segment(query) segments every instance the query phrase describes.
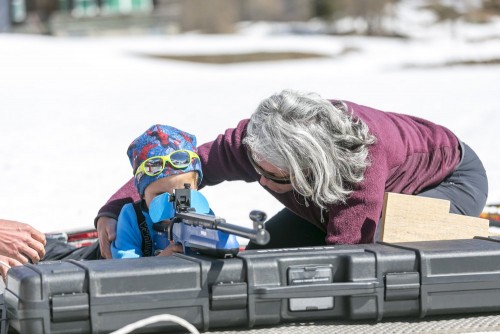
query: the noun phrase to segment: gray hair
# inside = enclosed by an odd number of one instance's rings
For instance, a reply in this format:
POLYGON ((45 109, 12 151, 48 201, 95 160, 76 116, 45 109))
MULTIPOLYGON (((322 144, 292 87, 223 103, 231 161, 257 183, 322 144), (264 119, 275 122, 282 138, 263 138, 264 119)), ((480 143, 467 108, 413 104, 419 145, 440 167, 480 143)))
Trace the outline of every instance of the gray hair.
POLYGON ((258 162, 263 160, 290 173, 293 187, 300 194, 310 199, 323 210, 330 203, 345 203, 354 186, 364 180, 364 172, 370 164, 367 148, 377 140, 369 131, 368 127, 362 120, 353 118, 344 102, 333 103, 314 93, 301 93, 289 90, 285 90, 262 101, 251 117, 247 130, 247 135, 243 142, 252 153, 252 157, 258 162))

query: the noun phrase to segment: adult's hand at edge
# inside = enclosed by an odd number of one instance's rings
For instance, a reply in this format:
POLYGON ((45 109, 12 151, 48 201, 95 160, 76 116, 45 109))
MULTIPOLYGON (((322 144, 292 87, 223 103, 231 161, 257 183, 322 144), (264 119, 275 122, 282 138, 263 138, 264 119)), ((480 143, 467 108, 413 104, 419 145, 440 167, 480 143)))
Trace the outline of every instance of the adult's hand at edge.
POLYGON ((15 266, 19 266, 23 264, 22 263, 12 258, 7 257, 7 256, 0 255, 0 273, 4 282, 6 282, 7 273, 10 268, 15 266))
POLYGON ((98 218, 96 226, 97 226, 99 244, 100 248, 101 255, 106 259, 110 259, 112 258, 110 246, 112 241, 116 240, 116 234, 117 220, 113 218, 103 216, 98 218))
POLYGON ((15 221, 0 219, 0 235, 2 236, 0 239, 0 255, 2 255, 16 260, 24 264, 31 260, 32 263, 38 263, 45 255, 45 249, 46 241, 45 234, 39 231, 27 224, 15 221))

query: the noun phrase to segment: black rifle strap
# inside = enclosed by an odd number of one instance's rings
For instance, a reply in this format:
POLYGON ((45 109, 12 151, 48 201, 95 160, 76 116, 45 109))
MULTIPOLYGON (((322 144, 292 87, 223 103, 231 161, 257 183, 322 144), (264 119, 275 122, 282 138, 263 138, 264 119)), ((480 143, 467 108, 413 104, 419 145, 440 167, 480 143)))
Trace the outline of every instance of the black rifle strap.
POLYGON ((152 252, 152 242, 145 216, 142 212, 141 207, 142 201, 138 201, 133 204, 133 206, 136 214, 138 226, 142 237, 142 244, 141 248, 144 257, 148 257, 153 255, 152 252))

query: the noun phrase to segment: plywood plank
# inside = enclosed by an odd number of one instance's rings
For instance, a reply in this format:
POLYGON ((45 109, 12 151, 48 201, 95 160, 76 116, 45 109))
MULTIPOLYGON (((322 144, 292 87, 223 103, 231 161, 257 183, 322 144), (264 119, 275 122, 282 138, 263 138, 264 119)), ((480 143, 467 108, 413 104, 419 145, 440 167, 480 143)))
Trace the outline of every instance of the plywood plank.
POLYGON ((450 202, 446 200, 415 196, 392 193, 386 193, 385 196, 381 224, 381 240, 385 242, 399 242, 433 240, 468 239, 478 236, 488 236, 494 234, 489 232, 489 221, 481 218, 459 215, 450 213, 450 202))

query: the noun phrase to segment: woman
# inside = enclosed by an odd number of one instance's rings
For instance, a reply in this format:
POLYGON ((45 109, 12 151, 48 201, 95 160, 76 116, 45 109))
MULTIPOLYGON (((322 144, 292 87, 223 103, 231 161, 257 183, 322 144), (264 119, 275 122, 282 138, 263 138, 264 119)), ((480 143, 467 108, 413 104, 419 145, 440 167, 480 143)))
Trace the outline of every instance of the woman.
MULTIPOLYGON (((242 120, 236 128, 228 129, 214 141, 203 144, 198 148, 204 175, 203 186, 234 180, 257 181, 286 207, 266 222, 266 229, 270 232, 271 242, 266 247, 290 247, 333 244, 373 243, 377 224, 380 219, 385 191, 444 199, 451 201, 451 212, 471 216, 478 216, 486 202, 488 187, 486 173, 480 160, 470 147, 463 143, 447 128, 417 117, 381 111, 346 101, 328 101, 313 93, 302 93, 286 90, 263 100, 249 120, 242 120)), ((101 241, 113 238, 116 208, 129 198, 134 198, 138 195, 130 190, 130 184, 125 184, 101 210, 97 218, 101 241)), ((249 244, 248 248, 256 248, 255 244, 249 244)))

